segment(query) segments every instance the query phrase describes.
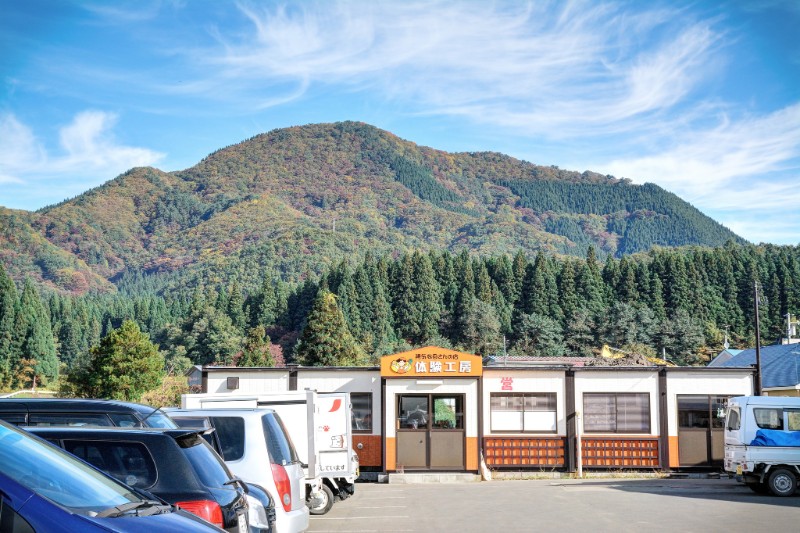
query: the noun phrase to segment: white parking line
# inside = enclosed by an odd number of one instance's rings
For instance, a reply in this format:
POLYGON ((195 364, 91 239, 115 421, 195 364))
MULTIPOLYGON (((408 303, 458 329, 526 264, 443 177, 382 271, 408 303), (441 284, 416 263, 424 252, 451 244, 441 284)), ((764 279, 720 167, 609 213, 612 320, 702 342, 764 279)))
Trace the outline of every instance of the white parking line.
POLYGON ((406 508, 409 506, 405 505, 394 505, 390 506, 359 506, 359 509, 377 509, 396 508, 406 508))
POLYGON ((364 519, 374 520, 377 519, 407 519, 411 517, 407 515, 399 515, 395 516, 387 515, 382 515, 380 516, 359 516, 337 517, 312 517, 311 520, 341 520, 364 519))

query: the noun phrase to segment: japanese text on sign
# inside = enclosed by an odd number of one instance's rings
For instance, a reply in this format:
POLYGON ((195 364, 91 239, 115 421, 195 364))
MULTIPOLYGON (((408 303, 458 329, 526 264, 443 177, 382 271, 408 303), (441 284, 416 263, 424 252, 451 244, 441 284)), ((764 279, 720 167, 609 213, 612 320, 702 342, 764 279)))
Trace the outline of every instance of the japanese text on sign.
POLYGON ((472 365, 470 361, 453 362, 449 361, 444 363, 437 361, 416 361, 414 365, 414 369, 416 373, 459 373, 470 373, 472 370, 472 365))

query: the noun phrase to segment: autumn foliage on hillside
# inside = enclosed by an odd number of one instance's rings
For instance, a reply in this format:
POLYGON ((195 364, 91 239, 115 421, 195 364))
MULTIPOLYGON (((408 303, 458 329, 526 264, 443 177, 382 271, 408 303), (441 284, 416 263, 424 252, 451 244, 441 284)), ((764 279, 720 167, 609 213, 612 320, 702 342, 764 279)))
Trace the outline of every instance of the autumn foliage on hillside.
POLYGON ((76 294, 114 290, 125 277, 154 273, 177 277, 176 285, 225 279, 264 249, 272 249, 276 269, 285 281, 296 282, 311 272, 316 276, 345 258, 404 253, 416 250, 466 250, 479 255, 512 254, 516 252, 582 256, 590 244, 602 258, 649 250, 652 246, 717 245, 744 241, 678 198, 654 185, 634 185, 627 181, 587 171, 581 173, 526 162, 498 153, 449 153, 420 146, 363 123, 347 122, 278 129, 217 151, 187 170, 167 173, 153 168, 135 168, 77 197, 33 213, 0 209, 0 258, 11 276, 20 283, 27 275, 38 285, 76 294))

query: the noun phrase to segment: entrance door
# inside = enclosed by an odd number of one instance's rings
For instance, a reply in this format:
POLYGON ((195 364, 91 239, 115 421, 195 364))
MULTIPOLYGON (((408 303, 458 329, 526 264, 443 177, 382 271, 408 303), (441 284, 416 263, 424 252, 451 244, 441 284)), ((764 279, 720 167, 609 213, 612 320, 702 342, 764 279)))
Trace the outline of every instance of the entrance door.
POLYGON ((405 470, 465 470, 464 395, 431 394, 423 395, 399 395, 397 410, 397 468, 405 470))
POLYGON ((678 435, 680 466, 722 467, 724 458, 724 425, 725 407, 729 396, 687 395, 679 395, 677 399, 678 403, 678 418, 679 422, 678 435))

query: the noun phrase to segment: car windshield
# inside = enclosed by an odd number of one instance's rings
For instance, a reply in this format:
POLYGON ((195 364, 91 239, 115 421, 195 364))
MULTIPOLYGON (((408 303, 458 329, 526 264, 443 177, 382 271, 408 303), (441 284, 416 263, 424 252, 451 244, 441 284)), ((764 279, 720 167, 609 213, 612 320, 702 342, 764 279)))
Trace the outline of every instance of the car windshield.
POLYGON ((111 479, 95 469, 64 451, 45 442, 23 431, 0 423, 0 472, 40 495, 76 513, 85 514, 96 512, 112 507, 142 500, 139 496, 132 493, 130 488, 111 479))

